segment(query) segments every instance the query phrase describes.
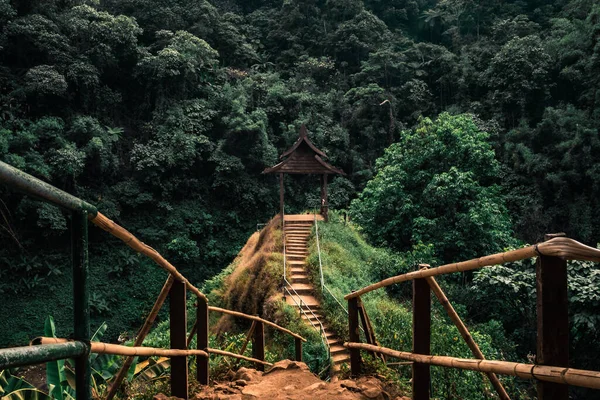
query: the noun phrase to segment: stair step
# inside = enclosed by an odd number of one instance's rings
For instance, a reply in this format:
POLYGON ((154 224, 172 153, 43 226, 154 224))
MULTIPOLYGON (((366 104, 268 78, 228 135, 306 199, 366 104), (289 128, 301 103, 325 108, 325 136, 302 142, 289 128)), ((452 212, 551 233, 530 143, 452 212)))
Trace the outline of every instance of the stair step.
POLYGON ((349 363, 350 357, 348 353, 340 353, 335 355, 334 355, 331 357, 335 365, 336 364, 349 363))
POLYGON ((286 263, 292 266, 304 266, 306 265, 306 261, 304 261, 290 260, 286 263))
POLYGON ((298 284, 309 284, 310 282, 310 280, 308 276, 304 275, 300 275, 296 276, 292 275, 291 280, 291 282, 293 285, 298 284))
POLYGON ((332 356, 341 353, 347 353, 347 349, 342 345, 339 344, 335 345, 330 345, 330 352, 332 356))
POLYGON ((332 332, 328 331, 327 330, 326 335, 327 342, 330 346, 338 344, 343 345, 343 342, 334 334, 333 333, 330 337, 329 334, 332 332))
POLYGON ((298 245, 305 246, 307 245, 307 241, 302 239, 292 239, 288 238, 287 240, 286 238, 286 248, 287 246, 298 245))
POLYGON ((302 313, 301 315, 301 319, 305 320, 309 320, 313 322, 319 321, 323 318, 321 314, 314 311, 312 313, 308 312, 306 314, 302 313))
POLYGON ((299 294, 299 300, 298 295, 286 296, 286 302, 291 305, 296 306, 300 303, 300 299, 302 300, 302 308, 310 307, 313 312, 320 309, 320 304, 314 296, 310 295, 305 295, 299 294), (295 303, 293 299, 297 300, 295 303))

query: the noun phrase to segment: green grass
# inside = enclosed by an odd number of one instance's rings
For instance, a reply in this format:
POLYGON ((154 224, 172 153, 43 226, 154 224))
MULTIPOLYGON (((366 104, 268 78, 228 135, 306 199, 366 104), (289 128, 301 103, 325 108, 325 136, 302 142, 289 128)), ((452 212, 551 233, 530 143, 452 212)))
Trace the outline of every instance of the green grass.
MULTIPOLYGON (((411 255, 394 254, 386 250, 372 247, 363 238, 355 225, 345 223, 336 213, 331 213, 330 223, 319 223, 324 282, 347 309, 347 302, 342 299, 344 295, 385 278, 412 270, 417 260, 411 255)), ((412 351, 412 316, 410 298, 412 287, 410 281, 385 289, 381 289, 362 295, 362 300, 373 325, 378 340, 382 346, 402 351, 412 351)), ((433 398, 485 399, 485 392, 494 392, 488 381, 479 373, 436 367, 432 367, 433 398)), ((456 328, 433 296, 431 349, 433 354, 469 358, 474 358, 456 328)), ((500 325, 493 321, 487 324, 471 327, 471 334, 487 358, 501 360, 512 354, 510 348, 499 348, 507 343, 500 325)), ((344 310, 328 295, 321 295, 323 309, 332 328, 344 339, 348 339, 348 318, 344 310)), ((320 286, 318 253, 313 229, 309 250, 309 267, 315 288, 320 286)), ((396 374, 405 385, 411 374, 410 366, 395 367, 396 374)), ((513 379, 501 378, 514 398, 525 398, 514 385, 513 379)), ((461 315, 462 307, 455 306, 461 315)))

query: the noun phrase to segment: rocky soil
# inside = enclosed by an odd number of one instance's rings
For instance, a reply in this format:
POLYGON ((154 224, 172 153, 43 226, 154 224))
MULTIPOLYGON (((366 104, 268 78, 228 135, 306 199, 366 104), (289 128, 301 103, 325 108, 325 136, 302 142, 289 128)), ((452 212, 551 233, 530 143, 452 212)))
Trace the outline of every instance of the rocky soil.
MULTIPOLYGON (((265 373, 253 369, 243 368, 230 375, 231 381, 218 383, 203 388, 200 392, 190 393, 190 398, 196 400, 252 400, 259 399, 292 400, 308 399, 315 400, 333 399, 346 400, 410 400, 409 398, 388 393, 381 381, 374 377, 362 377, 356 380, 339 380, 335 378, 330 382, 325 382, 310 372, 305 363, 284 360, 277 363, 265 373)), ((154 400, 167 400, 167 396, 161 394, 156 396, 154 400)))

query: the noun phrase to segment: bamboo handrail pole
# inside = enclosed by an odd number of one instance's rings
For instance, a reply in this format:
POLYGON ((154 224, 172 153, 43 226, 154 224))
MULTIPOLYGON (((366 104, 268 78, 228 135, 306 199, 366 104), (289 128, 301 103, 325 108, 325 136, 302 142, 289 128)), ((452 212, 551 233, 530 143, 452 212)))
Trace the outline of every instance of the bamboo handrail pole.
POLYGON ((179 281, 185 283, 187 288, 197 296, 202 298, 208 301, 205 295, 200 292, 198 288, 193 285, 170 263, 163 257, 156 250, 142 242, 127 230, 105 216, 99 212, 96 216, 90 215, 89 219, 95 225, 123 241, 128 246, 152 259, 157 264, 175 277, 179 281))
POLYGON ((243 355, 244 354, 248 344, 253 335, 256 325, 256 321, 253 321, 249 330, 246 337, 242 347, 239 353, 239 354, 243 355))
POLYGON ((187 338, 186 345, 187 348, 189 348, 194 337, 197 331, 197 320, 192 327, 192 328, 187 338))
MULTIPOLYGON (((146 357, 155 356, 166 357, 189 356, 196 356, 198 355, 208 357, 207 351, 197 350, 169 349, 165 349, 149 347, 132 347, 121 345, 98 342, 91 342, 91 352, 99 354, 107 354, 127 356, 142 356, 146 357)), ((34 345, 43 344, 53 344, 70 342, 70 340, 62 338, 39 337, 30 342, 34 345)))
POLYGON ((207 352, 210 354, 216 354, 229 357, 240 359, 252 362, 258 363, 269 366, 271 366, 274 364, 254 358, 245 356, 238 354, 222 350, 210 348, 207 348, 207 352))
POLYGON ((538 254, 534 245, 528 247, 503 253, 496 254, 462 262, 443 265, 438 267, 425 270, 419 270, 396 276, 385 279, 379 282, 365 287, 349 294, 344 297, 346 300, 355 297, 360 296, 371 291, 397 283, 434 276, 477 269, 485 266, 494 265, 535 257, 538 254))
MULTIPOLYGON (((174 281, 173 275, 169 274, 169 275, 156 300, 152 309, 148 315, 143 325, 140 329, 136 337, 134 344, 136 347, 141 346, 145 338, 152 327, 160 310, 168 295, 170 289, 174 281)), ((110 385, 109 391, 106 397, 106 400, 111 400, 116 394, 121 383, 126 376, 133 361, 133 357, 132 356, 126 358, 114 380, 110 385)))
POLYGON ((595 389, 600 389, 600 372, 563 367, 530 364, 502 361, 467 359, 445 356, 431 356, 398 351, 383 347, 370 345, 362 343, 351 343, 345 342, 344 347, 370 351, 379 352, 396 358, 443 367, 471 370, 481 372, 493 372, 499 374, 514 376, 525 379, 533 379, 595 389))
POLYGON ((261 322, 283 332, 288 334, 305 342, 308 340, 299 335, 293 332, 274 323, 256 316, 253 316, 239 312, 234 311, 213 306, 209 306, 209 311, 219 312, 222 313, 238 317, 256 321, 261 322))
POLYGON ((564 237, 558 237, 548 241, 524 248, 482 257, 480 258, 456 263, 448 264, 426 270, 420 270, 388 278, 377 283, 370 285, 346 295, 344 298, 347 300, 354 297, 360 296, 371 291, 397 283, 422 278, 458 272, 478 269, 484 267, 522 260, 542 255, 559 257, 572 260, 584 260, 596 262, 600 262, 600 250, 585 245, 572 239, 564 237))
MULTIPOLYGON (((442 306, 446 311, 448 315, 455 325, 468 346, 475 357, 482 360, 486 358, 485 357, 477 344, 473 339, 468 329, 449 301, 447 297, 433 276, 425 278, 431 289, 440 302, 442 306)), ((510 400, 510 397, 496 375, 492 372, 485 372, 488 378, 501 399, 506 400, 510 400)))

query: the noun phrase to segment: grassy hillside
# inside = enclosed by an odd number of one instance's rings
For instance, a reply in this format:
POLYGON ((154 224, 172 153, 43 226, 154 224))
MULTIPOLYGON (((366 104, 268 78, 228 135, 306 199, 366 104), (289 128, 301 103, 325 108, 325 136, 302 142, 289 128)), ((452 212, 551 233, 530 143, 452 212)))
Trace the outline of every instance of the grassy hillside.
MULTIPOLYGON (((234 261, 213 278, 206 281, 200 289, 209 299, 209 304, 262 317, 289 329, 305 337, 308 341, 303 347, 303 358, 315 373, 319 371, 325 366, 325 351, 316 332, 305 325, 294 310, 282 301, 281 286, 283 272, 282 239, 280 227, 280 219, 276 217, 264 228, 251 236, 234 261)), ((210 313, 211 335, 211 346, 230 351, 239 351, 250 325, 247 320, 219 314, 210 313)), ((266 326, 265 335, 268 362, 286 358, 294 359, 294 340, 289 336, 266 326)), ((168 331, 169 321, 165 320, 152 331, 145 344, 160 347, 168 347, 169 343, 168 331)), ((211 368, 213 375, 237 366, 246 364, 221 357, 211 356, 211 368)), ((192 304, 194 300, 190 298, 188 304, 188 311, 190 328, 194 320, 195 311, 192 304)), ((251 356, 251 343, 244 354, 251 356)))
MULTIPOLYGON (((334 212, 328 224, 319 224, 320 242, 325 283, 346 308, 348 303, 342 299, 344 295, 387 277, 408 271, 421 261, 417 258, 402 258, 385 250, 369 246, 352 223, 346 223, 334 212)), ((362 298, 375 330, 377 338, 383 346, 405 351, 412 351, 412 317, 410 299, 411 283, 402 283, 386 290, 382 289, 366 294, 362 298)), ((441 398, 480 399, 493 390, 486 379, 479 373, 432 367, 432 397, 441 398)), ((471 353, 437 301, 433 297, 431 350, 433 354, 472 358, 471 353)), ((515 360, 512 347, 504 337, 499 323, 492 321, 485 324, 474 325, 467 321, 473 337, 487 358, 500 360, 507 359, 515 360)), ((321 295, 323 307, 334 329, 344 338, 348 338, 347 315, 330 295, 321 295)), ((309 263, 315 287, 319 287, 319 265, 316 241, 313 233, 310 244, 309 263)), ((513 379, 501 378, 512 394, 519 394, 514 398, 528 398, 526 387, 517 387, 513 379)), ((404 381, 410 379, 410 366, 398 366, 394 369, 404 381)), ((459 314, 465 315, 464 310, 455 304, 459 314)), ((448 287, 441 279, 441 287, 448 287)))

